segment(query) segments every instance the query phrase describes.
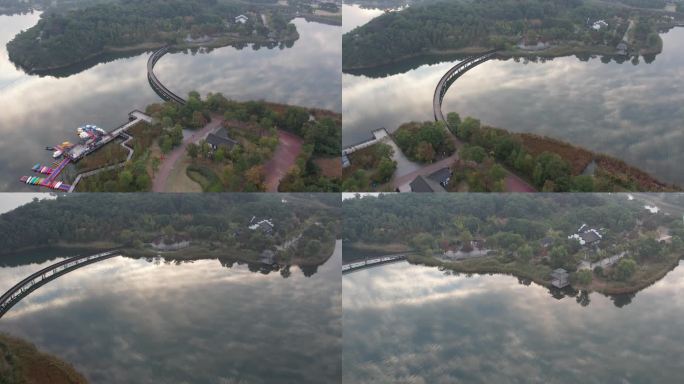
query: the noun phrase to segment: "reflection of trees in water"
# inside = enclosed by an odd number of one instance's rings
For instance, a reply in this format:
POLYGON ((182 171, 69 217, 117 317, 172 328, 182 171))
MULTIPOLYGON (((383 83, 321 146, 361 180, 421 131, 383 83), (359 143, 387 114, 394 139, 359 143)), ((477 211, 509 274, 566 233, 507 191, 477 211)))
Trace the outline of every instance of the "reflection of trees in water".
POLYGON ((585 290, 581 290, 579 295, 578 295, 576 299, 577 303, 584 307, 588 306, 590 303, 590 297, 589 292, 585 290))
POLYGON ((633 298, 636 296, 636 292, 631 294, 627 294, 615 295, 608 296, 613 302, 616 307, 621 308, 631 303, 633 298))
MULTIPOLYGON (((554 287, 549 289, 549 293, 554 299, 561 300, 567 297, 574 297, 576 302, 583 307, 588 307, 591 302, 591 293, 586 290, 577 290, 571 287, 560 289, 554 287)), ((608 295, 608 294, 603 295, 610 299, 617 308, 621 308, 631 303, 633 298, 637 295, 634 293, 629 294, 608 295)))
MULTIPOLYGON (((382 78, 402 74, 424 66, 461 61, 469 56, 461 54, 452 54, 450 55, 428 55, 410 58, 394 63, 369 68, 357 69, 343 69, 343 73, 349 74, 355 76, 363 76, 371 78, 382 78)), ((543 63, 550 62, 557 58, 574 57, 583 62, 588 62, 593 59, 598 59, 601 63, 608 64, 612 62, 619 64, 630 62, 634 65, 640 64, 639 58, 643 57, 644 63, 650 64, 655 61, 657 54, 651 54, 643 56, 635 55, 605 55, 585 53, 579 53, 559 57, 527 56, 494 57, 492 60, 503 61, 507 61, 511 60, 517 63, 527 64, 532 63, 543 63)))
MULTIPOLYGON (((280 273, 281 277, 287 279, 292 275, 291 269, 292 265, 288 264, 281 265, 276 263, 272 264, 257 263, 241 261, 233 258, 225 257, 219 257, 218 259, 222 267, 231 268, 235 265, 242 266, 246 265, 249 271, 255 273, 260 273, 266 275, 273 273, 280 273)), ((298 266, 298 267, 306 277, 312 277, 318 270, 318 265, 312 266, 298 266)))
MULTIPOLYGON (((124 52, 113 52, 103 53, 78 63, 61 68, 51 70, 37 71, 32 72, 20 67, 18 68, 29 74, 34 74, 40 77, 44 77, 67 78, 90 69, 100 64, 104 64, 123 59, 130 59, 147 53, 149 50, 135 50, 124 52)), ((252 50, 257 51, 263 48, 271 50, 276 48, 281 50, 294 47, 295 41, 289 41, 287 42, 249 43, 238 43, 232 44, 222 47, 194 47, 181 50, 173 50, 169 53, 181 53, 193 55, 200 54, 207 54, 212 52, 217 48, 233 47, 239 51, 251 45, 252 50)), ((144 66, 141 70, 145 70, 144 66)))

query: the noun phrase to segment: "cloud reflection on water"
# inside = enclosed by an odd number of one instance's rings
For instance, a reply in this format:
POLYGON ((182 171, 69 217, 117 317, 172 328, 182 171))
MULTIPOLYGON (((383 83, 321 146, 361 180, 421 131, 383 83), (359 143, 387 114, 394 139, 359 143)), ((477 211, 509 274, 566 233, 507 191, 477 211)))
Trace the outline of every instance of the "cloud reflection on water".
MULTIPOLYGON (((28 340, 71 363, 94 382, 135 382, 146 383, 169 382, 213 383, 234 382, 333 382, 341 373, 340 361, 341 317, 340 248, 338 243, 336 254, 309 279, 294 269, 291 278, 283 279, 277 272, 265 275, 248 271, 246 266, 223 268, 217 260, 202 260, 178 265, 119 257, 85 267, 61 277, 32 293, 3 317, 0 329, 28 340)), ((12 280, 36 270, 37 265, 12 268, 0 268, 0 281, 12 280)))
POLYGON ((446 276, 437 269, 400 263, 366 270, 343 277, 344 326, 343 361, 344 382, 355 383, 384 382, 437 383, 472 382, 641 382, 645 381, 674 382, 679 377, 678 358, 684 338, 679 331, 684 324, 684 301, 673 294, 684 288, 684 273, 679 267, 656 284, 639 293, 630 305, 618 308, 605 296, 590 294, 591 304, 583 308, 571 297, 560 300, 553 299, 544 287, 519 285, 513 276, 446 276))
MULTIPOLYGON (((565 140, 584 147, 616 156, 667 181, 684 184, 684 176, 678 166, 684 159, 684 132, 682 125, 684 121, 684 75, 684 29, 677 28, 664 35, 664 52, 651 64, 612 63, 604 64, 598 59, 583 62, 574 57, 559 58, 545 63, 529 63, 492 60, 470 71, 455 83, 445 97, 443 109, 480 118, 484 123, 516 131, 538 133, 565 140)), ((369 138, 371 130, 383 127, 393 130, 402 122, 432 120, 432 99, 434 88, 441 77, 454 63, 442 63, 433 65, 424 65, 401 74, 376 79, 343 74, 343 132, 345 145, 369 138)))

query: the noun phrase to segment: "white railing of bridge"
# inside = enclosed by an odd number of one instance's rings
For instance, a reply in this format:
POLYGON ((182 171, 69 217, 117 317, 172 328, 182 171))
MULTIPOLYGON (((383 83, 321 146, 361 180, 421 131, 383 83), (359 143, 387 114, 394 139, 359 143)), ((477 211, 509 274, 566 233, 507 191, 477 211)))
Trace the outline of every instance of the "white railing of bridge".
POLYGON ((345 264, 343 264, 342 269, 343 272, 365 267, 384 263, 394 261, 402 260, 406 258, 405 253, 400 255, 393 255, 376 258, 370 259, 366 259, 363 261, 356 262, 345 264))
POLYGON ((66 270, 99 258, 109 257, 117 253, 119 251, 108 251, 80 258, 55 267, 43 273, 37 278, 32 279, 21 286, 18 290, 16 289, 4 302, 0 303, 0 314, 9 306, 13 304, 16 300, 20 298, 35 285, 56 275, 66 270))

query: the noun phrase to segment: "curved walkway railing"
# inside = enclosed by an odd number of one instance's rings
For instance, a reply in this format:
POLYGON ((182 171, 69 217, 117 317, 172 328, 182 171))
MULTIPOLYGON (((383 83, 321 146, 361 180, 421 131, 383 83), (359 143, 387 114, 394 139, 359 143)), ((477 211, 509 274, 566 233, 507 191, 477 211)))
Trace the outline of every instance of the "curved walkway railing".
POLYGON ((119 256, 118 249, 87 256, 78 256, 61 261, 32 274, 15 285, 0 297, 0 318, 5 315, 7 311, 29 294, 40 287, 61 276, 72 271, 93 263, 119 256))
POLYGON ((147 72, 148 80, 153 89, 163 100, 176 102, 182 105, 186 105, 186 100, 177 95, 164 86, 158 79, 154 73, 154 68, 157 62, 169 51, 170 47, 163 47, 154 52, 148 59, 147 68, 147 72))
POLYGON ((442 112, 442 104, 444 96, 453 82, 469 70, 489 60, 499 50, 491 50, 478 55, 470 56, 465 59, 449 70, 440 80, 435 90, 433 98, 433 110, 435 121, 447 123, 447 122, 442 112))
POLYGON ((342 273, 345 274, 357 271, 363 269, 386 264, 405 260, 408 254, 407 252, 402 254, 388 255, 384 256, 366 259, 362 261, 355 262, 342 265, 342 273))

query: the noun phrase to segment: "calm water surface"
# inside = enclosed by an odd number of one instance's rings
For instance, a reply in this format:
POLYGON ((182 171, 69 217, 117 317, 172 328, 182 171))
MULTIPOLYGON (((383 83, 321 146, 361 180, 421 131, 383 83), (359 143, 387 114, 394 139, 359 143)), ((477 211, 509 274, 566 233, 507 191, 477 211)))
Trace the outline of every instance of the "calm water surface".
MULTIPOLYGON (((117 127, 127 120, 127 113, 135 108, 142 109, 148 104, 161 101, 147 83, 146 64, 149 52, 98 64, 66 77, 28 75, 16 68, 8 59, 6 45, 17 33, 36 24, 39 18, 38 13, 31 15, 0 16, 0 156, 0 191, 28 191, 36 189, 19 183, 20 176, 31 174, 31 167, 38 162, 49 165, 53 160, 43 147, 76 140, 75 128, 85 123, 91 123, 109 129, 117 127)), ((207 53, 176 53, 165 56, 158 64, 155 71, 160 79, 174 92, 183 95, 194 89, 205 95, 210 92, 221 92, 228 97, 241 101, 257 99, 341 111, 341 61, 341 27, 308 22, 297 18, 295 22, 301 37, 292 48, 254 50, 251 45, 240 50, 232 47, 219 48, 207 53)))
POLYGON ((343 383, 393 382, 414 383, 660 383, 681 381, 681 362, 684 357, 684 299, 680 293, 684 286, 684 270, 681 265, 654 285, 630 298, 611 299, 599 294, 591 294, 587 297, 554 298, 546 288, 534 284, 522 286, 514 276, 449 276, 434 268, 398 263, 359 271, 343 276, 343 383))
MULTIPOLYGON (((0 319, 0 330, 35 343, 38 347, 67 361, 94 383, 301 383, 338 382, 341 374, 341 246, 338 242, 334 255, 308 279, 296 266, 291 268, 291 276, 285 279, 277 272, 266 275, 251 272, 244 266, 223 267, 217 259, 178 264, 119 257, 91 265, 58 278, 29 295, 0 319)), ((17 281, 61 258, 45 261, 56 256, 52 253, 31 264, 0 267, 0 288, 3 292, 17 281)))
MULTIPOLYGON (((598 58, 585 62, 573 57, 560 58, 544 63, 530 63, 494 60, 475 68, 455 83, 445 97, 443 109, 480 118, 484 123, 520 132, 531 132, 551 136, 597 151, 611 154, 645 170, 665 181, 684 184, 684 175, 679 166, 684 160, 684 76, 684 28, 676 28, 663 35, 665 51, 648 65, 642 57, 638 66, 629 62, 604 64, 598 58)), ((399 65, 385 69, 397 73, 380 77, 343 74, 343 142, 348 145, 367 139, 373 129, 384 127, 391 131, 406 121, 424 121, 433 119, 432 102, 434 88, 443 74, 458 61, 449 61, 436 64, 399 65)), ((370 10, 346 7, 344 11, 354 15, 358 26, 377 16, 370 10)))

